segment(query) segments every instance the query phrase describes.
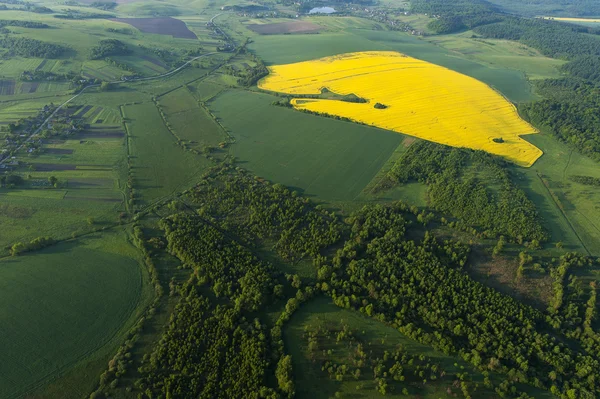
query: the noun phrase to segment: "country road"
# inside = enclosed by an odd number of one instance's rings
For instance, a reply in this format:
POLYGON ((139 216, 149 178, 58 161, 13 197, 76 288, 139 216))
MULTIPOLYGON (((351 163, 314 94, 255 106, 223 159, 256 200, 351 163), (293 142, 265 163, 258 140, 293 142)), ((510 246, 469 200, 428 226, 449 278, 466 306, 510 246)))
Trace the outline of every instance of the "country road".
MULTIPOLYGON (((76 94, 58 106, 38 127, 23 143, 16 148, 15 153, 22 149, 25 145, 33 140, 50 120, 66 105, 81 95, 85 93, 85 91, 91 88, 100 86, 100 84, 91 84, 83 88, 76 94)), ((216 54, 219 52, 210 52, 193 58, 187 61, 180 66, 168 72, 162 74, 149 77, 138 78, 134 78, 126 80, 120 80, 109 82, 110 83, 117 83, 121 84, 160 79, 173 75, 186 67, 191 63, 201 58, 216 54)), ((210 19, 210 23, 213 23, 214 19, 219 16, 225 13, 220 13, 215 15, 210 19)), ((0 165, 10 158, 7 154, 6 158, 0 159, 0 165)))

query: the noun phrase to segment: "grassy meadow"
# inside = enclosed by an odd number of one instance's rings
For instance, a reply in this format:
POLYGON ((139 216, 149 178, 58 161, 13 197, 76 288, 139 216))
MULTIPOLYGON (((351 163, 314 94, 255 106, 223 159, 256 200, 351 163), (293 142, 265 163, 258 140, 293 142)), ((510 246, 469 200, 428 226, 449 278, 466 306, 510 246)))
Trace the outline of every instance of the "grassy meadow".
MULTIPOLYGON (((495 393, 482 386, 483 376, 469 365, 457 357, 445 355, 406 337, 392 327, 369 318, 353 310, 341 309, 332 303, 330 299, 325 297, 315 299, 298 310, 284 330, 284 337, 286 348, 292 356, 297 390, 297 397, 301 399, 307 398, 324 399, 333 397, 378 398, 382 396, 376 389, 370 374, 359 379, 345 378, 342 382, 329 378, 326 371, 321 370, 322 357, 339 364, 349 363, 353 355, 341 344, 334 339, 320 343, 323 354, 310 352, 305 334, 307 330, 313 330, 317 327, 339 332, 343 326, 347 326, 359 342, 364 343, 367 353, 391 352, 401 345, 407 353, 427 356, 448 373, 456 373, 469 372, 474 382, 480 385, 479 389, 473 394, 473 398, 500 398, 495 393)), ((410 396, 429 399, 452 398, 462 394, 456 388, 452 393, 447 392, 448 385, 442 382, 429 381, 424 389, 416 390, 409 384, 395 383, 394 389, 384 396, 394 398, 406 398, 401 392, 402 387, 409 387, 410 396)), ((540 391, 535 391, 536 398, 551 397, 540 391)))
MULTIPOLYGON (((91 89, 71 102, 69 110, 86 125, 82 132, 42 140, 39 153, 17 152, 19 164, 11 171, 25 179, 17 188, 0 188, 0 304, 1 342, 0 397, 62 398, 87 397, 98 387, 99 378, 134 324, 155 299, 141 251, 131 232, 138 222, 151 237, 161 237, 156 221, 171 212, 167 206, 150 215, 137 213, 163 200, 171 200, 198 182, 203 173, 223 159, 233 159, 235 165, 271 182, 285 184, 344 216, 366 204, 403 200, 424 209, 427 205, 427 185, 413 182, 379 193, 372 189, 416 139, 401 133, 310 114, 272 104, 284 97, 262 92, 255 86, 241 88, 234 72, 259 65, 253 54, 268 66, 311 60, 326 56, 359 51, 398 51, 483 81, 514 103, 536 100, 529 80, 561 77, 558 68, 564 61, 544 57, 531 48, 510 41, 479 39, 468 32, 419 38, 386 28, 381 22, 355 17, 312 16, 302 19, 324 27, 319 34, 259 35, 246 28, 247 24, 286 22, 289 18, 254 18, 219 9, 226 5, 240 5, 236 0, 151 1, 121 2, 109 13, 88 6, 44 2, 57 13, 72 11, 113 15, 123 18, 169 16, 182 20, 198 39, 144 32, 128 24, 104 19, 59 19, 50 14, 0 9, 0 19, 42 22, 52 26, 48 29, 7 27, 14 35, 68 46, 68 51, 55 59, 0 56, 0 127, 37 114, 47 103, 61 104, 72 96, 77 82, 59 81, 26 82, 18 79, 26 69, 62 74, 73 73, 83 78, 116 81, 126 75, 153 76, 165 73, 193 56, 214 52, 174 75, 154 80, 121 83, 106 91, 91 89), (90 49, 105 39, 119 39, 133 51, 128 55, 111 56, 121 67, 103 59, 89 60, 90 49), (46 249, 9 257, 11 245, 47 235, 59 241, 46 249), (218 23, 240 46, 245 42, 250 53, 216 52, 225 42, 206 23, 219 13, 218 23), (48 182, 57 179, 55 188, 48 182)), ((552 237, 542 253, 555 255, 554 242, 563 241, 565 249, 600 255, 600 188, 571 182, 569 175, 600 177, 598 165, 543 133, 526 139, 545 153, 530 169, 513 167, 516 182, 536 205, 552 237)), ((285 351, 292 355, 298 398, 377 398, 374 386, 349 379, 339 382, 330 379, 308 350, 304 330, 319 325, 334 329, 342 322, 353 328, 371 351, 380 352, 404 345, 410 353, 428 355, 450 372, 473 371, 458 358, 440 354, 398 333, 394 328, 318 298, 302 307, 284 328, 285 351)), ((189 270, 180 268, 179 261, 159 249, 164 242, 156 240, 151 255, 158 271, 158 283, 165 292, 155 309, 158 316, 148 322, 131 354, 137 367, 119 380, 119 398, 137 398, 138 393, 125 390, 142 374, 137 368, 144 356, 152 351, 179 298, 173 286, 186 280, 189 270)), ((273 253, 274 241, 257 247, 258 255, 286 273, 299 275, 305 283, 317 281, 317 270, 308 258, 286 263, 273 253)), ((414 395, 424 398, 450 398, 445 385, 432 383, 414 395)), ((397 18, 425 31, 430 18, 421 15, 408 15, 397 18)), ((332 360, 345 361, 349 356, 331 341, 332 360)), ((484 387, 473 398, 495 398, 484 387)), ((293 6, 277 6, 279 10, 294 14, 293 6)), ((545 398, 545 393, 529 392, 537 398, 545 398)), ((383 0, 382 6, 397 5, 389 0, 383 0)))
POLYGON ((429 36, 427 41, 459 55, 464 58, 487 65, 492 69, 512 69, 522 71, 530 79, 544 79, 557 78, 561 76, 558 69, 565 61, 544 56, 534 49, 519 43, 507 40, 485 39, 474 37, 472 30, 458 34, 429 36))
POLYGON ((261 177, 293 187, 307 195, 326 200, 351 200, 358 196, 404 139, 403 135, 374 128, 303 113, 270 104, 278 98, 272 95, 236 90, 231 90, 223 93, 208 103, 208 106, 236 141, 230 151, 239 164, 261 177))
POLYGON ((217 148, 220 143, 227 141, 228 137, 223 130, 208 113, 208 111, 201 107, 192 93, 197 93, 197 91, 190 91, 187 87, 183 87, 160 97, 158 100, 167 120, 173 131, 189 148, 193 148, 199 151, 203 151, 205 147, 217 148))
POLYGON ((466 59, 446 49, 418 38, 400 32, 358 29, 349 29, 339 32, 326 32, 315 35, 253 35, 253 42, 249 47, 269 65, 285 64, 310 60, 332 55, 351 52, 380 50, 385 51, 395 51, 445 67, 475 78, 493 87, 514 102, 528 101, 535 98, 524 72, 501 65, 496 68, 492 68, 482 63, 466 59))
POLYGON ((556 140, 548 134, 542 134, 534 136, 529 136, 527 139, 544 150, 545 154, 531 169, 525 172, 526 178, 523 182, 523 187, 530 192, 530 196, 535 201, 543 215, 547 226, 551 230, 553 242, 562 241, 570 249, 588 253, 595 256, 600 256, 600 216, 598 212, 600 208, 600 188, 593 186, 586 186, 572 181, 568 178, 573 175, 582 175, 600 178, 600 170, 595 162, 556 140))
POLYGON ((193 184, 211 163, 203 157, 184 150, 178 145, 176 139, 164 124, 155 105, 150 102, 140 104, 124 106, 123 111, 127 127, 129 145, 129 155, 132 160, 132 174, 136 190, 139 194, 139 205, 144 206, 151 204, 153 201, 178 193, 193 184))
POLYGON ((81 239, 62 243, 34 254, 29 254, 0 260, 0 280, 2 303, 12 305, 0 307, 0 318, 4 327, 1 337, 4 361, 0 367, 3 377, 0 381, 0 389, 4 398, 23 397, 24 393, 36 388, 76 365, 86 370, 69 386, 63 386, 63 397, 85 396, 93 388, 104 365, 94 362, 96 357, 106 358, 122 338, 122 333, 132 321, 136 308, 146 299, 144 276, 141 271, 136 250, 129 244, 123 231, 116 230, 91 235, 81 239))

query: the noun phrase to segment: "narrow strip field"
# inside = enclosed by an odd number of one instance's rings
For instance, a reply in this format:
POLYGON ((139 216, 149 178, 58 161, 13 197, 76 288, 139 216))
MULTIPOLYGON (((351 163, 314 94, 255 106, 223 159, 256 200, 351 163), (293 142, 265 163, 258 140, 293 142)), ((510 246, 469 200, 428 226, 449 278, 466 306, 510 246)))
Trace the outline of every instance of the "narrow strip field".
POLYGON ((197 179, 211 162, 202 157, 191 153, 178 146, 175 138, 164 125, 156 107, 152 102, 137 105, 125 106, 124 113, 129 133, 130 154, 132 158, 134 187, 140 192, 140 198, 143 205, 147 205, 153 200, 172 194, 176 191, 181 191, 197 179))
POLYGON ((159 98, 160 105, 175 134, 182 140, 186 141, 189 146, 201 150, 205 146, 216 147, 222 142, 227 140, 227 137, 223 131, 210 116, 198 103, 194 97, 187 88, 183 87, 159 98))

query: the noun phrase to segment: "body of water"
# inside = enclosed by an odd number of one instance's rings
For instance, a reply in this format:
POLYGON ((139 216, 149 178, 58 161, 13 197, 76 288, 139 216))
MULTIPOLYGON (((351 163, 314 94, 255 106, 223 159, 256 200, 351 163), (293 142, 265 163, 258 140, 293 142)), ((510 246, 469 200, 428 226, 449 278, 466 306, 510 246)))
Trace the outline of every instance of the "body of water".
POLYGON ((336 11, 334 8, 330 7, 314 7, 316 8, 312 8, 309 12, 309 14, 315 14, 319 13, 324 14, 328 14, 335 13, 336 11))

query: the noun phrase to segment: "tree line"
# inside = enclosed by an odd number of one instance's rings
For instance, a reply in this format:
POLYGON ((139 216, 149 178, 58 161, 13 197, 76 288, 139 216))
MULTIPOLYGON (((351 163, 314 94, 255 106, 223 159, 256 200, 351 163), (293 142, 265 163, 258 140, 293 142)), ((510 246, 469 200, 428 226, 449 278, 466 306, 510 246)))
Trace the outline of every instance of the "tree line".
POLYGON ((93 60, 105 58, 109 56, 120 55, 128 55, 132 53, 131 49, 127 45, 121 41, 116 39, 106 39, 100 41, 97 45, 91 48, 89 58, 93 60))
POLYGON ((8 54, 12 56, 16 56, 42 58, 57 58, 65 53, 69 49, 66 47, 61 45, 23 37, 15 37, 6 35, 0 39, 0 46, 8 50, 8 54))
POLYGON ((541 219, 534 205, 522 190, 513 183, 511 174, 506 167, 506 161, 485 152, 449 147, 425 141, 418 141, 411 145, 405 153, 393 166, 379 185, 379 189, 386 189, 398 184, 414 181, 422 182, 428 186, 428 197, 431 207, 445 213, 451 215, 470 226, 483 231, 485 237, 494 237, 502 235, 514 242, 536 241, 543 242, 549 238, 541 223, 541 219), (493 191, 488 187, 493 185, 498 189, 493 191))

